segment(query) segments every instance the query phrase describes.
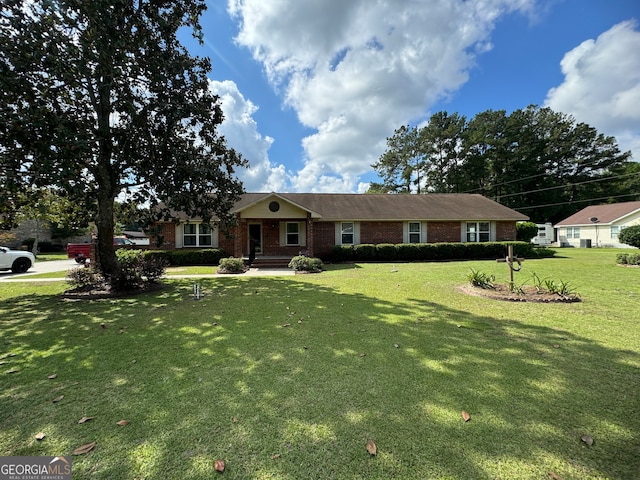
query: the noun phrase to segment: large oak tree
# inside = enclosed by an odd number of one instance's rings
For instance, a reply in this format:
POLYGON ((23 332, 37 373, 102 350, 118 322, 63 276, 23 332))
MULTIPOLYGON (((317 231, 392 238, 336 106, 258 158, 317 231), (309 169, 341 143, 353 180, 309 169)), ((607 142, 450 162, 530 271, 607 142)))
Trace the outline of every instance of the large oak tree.
POLYGON ((9 225, 21 202, 29 202, 28 193, 42 191, 40 187, 53 187, 84 208, 88 215, 95 215, 101 271, 109 276, 117 275, 119 268, 112 245, 114 226, 114 200, 124 193, 137 202, 148 204, 151 211, 169 218, 169 211, 181 211, 208 222, 215 217, 223 226, 232 221, 229 208, 242 192, 242 184, 234 177, 234 169, 245 162, 216 131, 223 118, 219 99, 210 92, 207 74, 211 68, 209 59, 191 56, 177 38, 179 29, 189 29, 196 38, 202 39, 199 17, 206 7, 201 0, 4 0, 0 12, 0 220, 9 225))

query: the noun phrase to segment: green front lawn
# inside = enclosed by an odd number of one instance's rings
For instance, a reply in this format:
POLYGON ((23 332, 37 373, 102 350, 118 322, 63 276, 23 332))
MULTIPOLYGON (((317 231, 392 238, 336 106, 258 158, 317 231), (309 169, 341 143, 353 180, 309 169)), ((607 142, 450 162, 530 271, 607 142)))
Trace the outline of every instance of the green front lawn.
POLYGON ((83 443, 98 442, 90 453, 73 458, 74 479, 209 479, 215 475, 214 460, 226 461, 225 479, 545 479, 551 472, 564 479, 635 479, 640 469, 640 269, 615 266, 616 249, 560 249, 557 258, 525 261, 515 283, 522 283, 533 274, 569 283, 584 300, 579 304, 510 303, 469 296, 459 291, 471 267, 495 275, 500 283, 508 280, 507 265, 489 261, 409 264, 366 264, 329 266, 323 274, 272 278, 232 276, 200 280, 204 299, 193 300, 192 280, 168 279, 162 292, 124 299, 89 301, 62 301, 63 282, 3 283, 0 292, 0 455, 68 455, 83 443), (371 458, 366 449, 368 439, 377 443, 378 455, 371 458), (584 434, 595 440, 590 447, 580 439, 584 434), (47 434, 42 442, 34 439, 38 431, 47 434), (472 418, 466 423, 461 416, 464 409, 472 418), (96 417, 79 425, 82 416, 96 417))

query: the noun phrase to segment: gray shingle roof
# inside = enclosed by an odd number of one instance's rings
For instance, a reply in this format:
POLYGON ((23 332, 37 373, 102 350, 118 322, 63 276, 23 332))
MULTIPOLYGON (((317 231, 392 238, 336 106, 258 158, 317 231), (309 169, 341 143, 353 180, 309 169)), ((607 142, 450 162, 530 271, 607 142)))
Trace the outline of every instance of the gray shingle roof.
POLYGON ((527 216, 478 194, 426 194, 422 195, 360 194, 285 193, 246 193, 233 210, 239 212, 250 206, 275 196, 290 202, 310 212, 325 221, 340 220, 384 220, 388 221, 407 220, 451 221, 470 220, 518 221, 527 220, 527 216))

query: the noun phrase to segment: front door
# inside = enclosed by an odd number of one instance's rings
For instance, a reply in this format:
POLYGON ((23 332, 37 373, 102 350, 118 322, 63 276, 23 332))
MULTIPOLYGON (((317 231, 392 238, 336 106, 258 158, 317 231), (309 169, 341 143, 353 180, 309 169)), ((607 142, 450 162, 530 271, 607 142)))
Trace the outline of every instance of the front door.
POLYGON ((255 254, 262 254, 262 225, 259 223, 252 223, 248 225, 249 230, 248 247, 249 252, 251 252, 252 242, 255 249, 255 254))

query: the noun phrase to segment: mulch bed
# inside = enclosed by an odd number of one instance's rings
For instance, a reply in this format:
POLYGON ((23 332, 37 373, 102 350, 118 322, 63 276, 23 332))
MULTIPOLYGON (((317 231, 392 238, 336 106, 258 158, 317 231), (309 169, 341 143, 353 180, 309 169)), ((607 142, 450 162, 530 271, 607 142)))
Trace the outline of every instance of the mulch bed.
POLYGON ((70 300, 97 300, 102 299, 125 298, 145 293, 153 292, 162 290, 165 286, 161 283, 154 283, 150 284, 145 284, 145 286, 137 289, 124 291, 113 291, 107 287, 90 289, 82 288, 74 289, 65 291, 62 295, 63 299, 70 300))
POLYGON ((574 294, 566 295, 560 295, 548 292, 541 292, 532 286, 526 286, 522 287, 524 293, 514 293, 510 291, 508 285, 495 284, 493 289, 485 289, 468 285, 459 287, 459 290, 470 295, 483 297, 495 300, 517 302, 554 303, 570 303, 581 302, 580 297, 574 294))

